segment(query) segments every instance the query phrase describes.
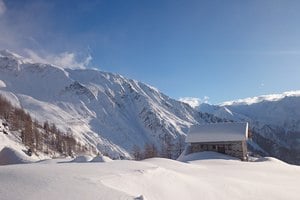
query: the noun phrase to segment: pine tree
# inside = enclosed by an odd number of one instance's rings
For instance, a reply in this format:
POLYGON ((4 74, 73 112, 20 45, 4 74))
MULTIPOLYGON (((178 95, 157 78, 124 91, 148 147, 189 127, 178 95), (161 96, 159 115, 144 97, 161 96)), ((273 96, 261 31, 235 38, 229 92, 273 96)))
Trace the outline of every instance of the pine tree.
POLYGON ((43 127, 43 128, 46 132, 47 133, 50 129, 50 127, 48 121, 45 121, 43 127))

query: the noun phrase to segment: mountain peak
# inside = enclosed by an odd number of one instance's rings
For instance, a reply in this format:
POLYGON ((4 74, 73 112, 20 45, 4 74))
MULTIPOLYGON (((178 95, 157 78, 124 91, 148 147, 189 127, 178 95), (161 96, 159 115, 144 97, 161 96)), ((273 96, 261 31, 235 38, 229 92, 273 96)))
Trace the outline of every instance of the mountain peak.
POLYGON ((114 158, 123 157, 129 158, 135 144, 141 148, 146 144, 152 144, 159 148, 164 144, 164 138, 170 137, 174 143, 181 142, 191 124, 215 122, 216 118, 209 115, 203 115, 185 104, 170 98, 162 93, 156 88, 140 82, 126 78, 120 75, 93 69, 82 69, 60 68, 59 66, 48 64, 34 63, 6 50, 0 51, 0 79, 3 83, 2 86, 5 90, 0 88, 0 94, 10 99, 15 98, 23 108, 35 118, 41 121, 48 121, 55 124, 59 129, 64 131, 71 129, 74 137, 83 144, 88 146, 97 147, 99 151, 106 153, 114 158))

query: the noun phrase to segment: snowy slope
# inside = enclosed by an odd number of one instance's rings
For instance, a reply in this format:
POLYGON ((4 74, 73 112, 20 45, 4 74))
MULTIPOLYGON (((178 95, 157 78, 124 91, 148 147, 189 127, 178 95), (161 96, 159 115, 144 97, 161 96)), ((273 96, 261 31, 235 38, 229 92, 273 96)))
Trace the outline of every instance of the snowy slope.
POLYGON ((50 157, 40 153, 38 157, 35 153, 31 157, 26 154, 27 148, 22 144, 20 136, 20 133, 15 131, 10 131, 8 126, 3 126, 3 122, 5 122, 4 120, 0 119, 0 165, 11 164, 16 164, 32 162, 50 157))
POLYGON ((16 199, 32 200, 39 199, 63 199, 67 200, 86 199, 112 199, 158 200, 165 199, 180 200, 184 199, 188 200, 199 199, 211 200, 220 199, 227 200, 238 199, 251 200, 255 199, 272 200, 299 200, 300 170, 299 166, 290 165, 273 158, 266 158, 258 160, 255 162, 242 162, 221 154, 210 152, 191 154, 185 158, 183 162, 159 158, 155 158, 142 161, 128 161, 126 160, 103 163, 70 163, 59 160, 55 162, 51 161, 47 161, 31 164, 0 166, 0 189, 1 199, 5 200, 16 199))
POLYGON ((250 122, 250 126, 253 133, 253 139, 267 152, 271 155, 292 163, 300 164, 300 91, 292 91, 279 94, 266 95, 227 102, 217 105, 201 104, 198 109, 202 112, 206 112, 214 115, 220 117, 236 121, 246 121, 250 122))
POLYGON ((64 69, 54 65, 33 63, 23 58, 8 51, 0 51, 0 77, 1 83, 0 94, 12 101, 15 105, 23 107, 26 110, 36 119, 41 122, 48 121, 56 124, 61 130, 68 131, 72 131, 73 135, 85 144, 96 146, 101 152, 106 153, 110 156, 115 158, 124 157, 130 157, 129 154, 134 144, 143 147, 145 143, 153 143, 159 148, 166 135, 171 136, 175 142, 181 136, 185 136, 188 129, 191 124, 211 122, 221 120, 209 115, 205 115, 196 111, 186 104, 172 99, 152 87, 134 80, 127 79, 119 75, 91 69, 64 69))
POLYGON ((226 102, 220 105, 236 113, 240 113, 248 117, 265 124, 276 125, 281 127, 285 127, 287 129, 296 131, 300 131, 300 109, 298 109, 300 106, 300 91, 289 91, 291 92, 286 92, 282 94, 267 95, 229 102, 226 102))

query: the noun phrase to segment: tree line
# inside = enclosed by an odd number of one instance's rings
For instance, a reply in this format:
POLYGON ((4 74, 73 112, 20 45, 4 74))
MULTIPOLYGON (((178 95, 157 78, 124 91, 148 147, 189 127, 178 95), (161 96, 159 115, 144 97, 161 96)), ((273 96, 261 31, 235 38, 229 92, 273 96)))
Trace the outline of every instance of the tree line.
POLYGON ((183 151, 185 147, 185 143, 184 138, 183 136, 179 136, 175 139, 170 135, 165 134, 160 138, 161 144, 160 148, 153 143, 145 143, 143 147, 137 146, 139 145, 134 145, 132 149, 132 154, 135 160, 141 160, 154 157, 159 157, 173 159, 177 159, 179 156, 183 151))
MULTIPOLYGON (((29 114, 21 108, 18 108, 14 106, 4 97, 0 95, 0 117, 6 121, 9 125, 10 131, 14 131, 18 133, 21 140, 24 145, 33 152, 41 152, 52 155, 57 154, 68 156, 73 156, 74 154, 83 153, 91 149, 90 148, 77 142, 73 136, 72 132, 70 129, 66 132, 63 132, 58 129, 55 124, 47 122, 47 121, 42 124, 40 124, 37 120, 33 120, 29 114)), ((96 149, 92 149, 94 151, 96 149)))
MULTIPOLYGON (((0 95, 0 118, 4 119, 9 125, 10 131, 14 131, 19 134, 20 139, 25 146, 33 152, 37 153, 42 152, 51 156, 55 156, 55 154, 66 156, 72 156, 76 154, 81 154, 90 151, 97 153, 96 149, 82 144, 76 141, 70 128, 67 132, 63 132, 57 128, 55 124, 46 121, 42 124, 32 118, 24 109, 15 107, 4 97, 0 95)), ((185 146, 184 137, 181 136, 174 138, 170 135, 165 134, 160 137, 161 146, 158 146, 153 143, 145 143, 143 147, 136 145, 134 145, 131 152, 135 160, 140 160, 155 157, 159 157, 175 159, 181 154, 185 146)))

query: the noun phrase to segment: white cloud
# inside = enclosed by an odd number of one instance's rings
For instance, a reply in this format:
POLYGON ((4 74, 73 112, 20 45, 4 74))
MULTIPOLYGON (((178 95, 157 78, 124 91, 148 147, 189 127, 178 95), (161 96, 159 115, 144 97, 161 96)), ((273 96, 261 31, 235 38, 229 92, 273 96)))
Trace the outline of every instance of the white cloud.
POLYGON ((179 101, 181 101, 188 104, 192 107, 194 108, 198 107, 201 103, 208 103, 209 98, 208 96, 204 96, 201 100, 201 98, 189 97, 185 97, 179 98, 179 101))
MULTIPOLYGON (((37 9, 43 8, 46 12, 50 12, 52 8, 50 2, 30 2, 21 10, 12 9, 14 8, 9 9, 5 3, 10 0, 0 0, 0 49, 6 49, 8 50, 24 56, 35 62, 53 64, 65 68, 86 68, 90 63, 93 57, 87 52, 91 52, 83 49, 84 53, 75 53, 77 49, 81 49, 83 48, 76 45, 70 47, 66 45, 68 49, 60 51, 62 53, 49 53, 46 46, 42 43, 45 38, 43 31, 39 30, 45 25, 46 27, 47 21, 40 20, 36 20, 36 16, 32 14, 40 11, 37 9)), ((64 46, 65 40, 59 40, 61 46, 64 46)), ((53 44, 57 43, 56 39, 53 39, 53 44)), ((45 16, 41 16, 42 20, 45 16)), ((52 45, 56 47, 60 45, 52 45)), ((55 48, 51 50, 55 52, 55 48)))
POLYGON ((43 56, 40 55, 33 51, 29 49, 26 49, 25 51, 26 53, 32 61, 42 63, 46 63, 56 65, 64 68, 81 69, 86 68, 89 64, 92 59, 92 57, 91 55, 87 55, 85 58, 81 59, 79 59, 77 55, 75 53, 69 52, 64 52, 57 55, 50 54, 43 56))
POLYGON ((4 14, 6 10, 6 8, 5 4, 3 0, 0 0, 0 16, 4 14))
POLYGON ((208 102, 209 98, 208 96, 204 96, 203 100, 202 98, 203 103, 209 103, 209 100, 208 102))

